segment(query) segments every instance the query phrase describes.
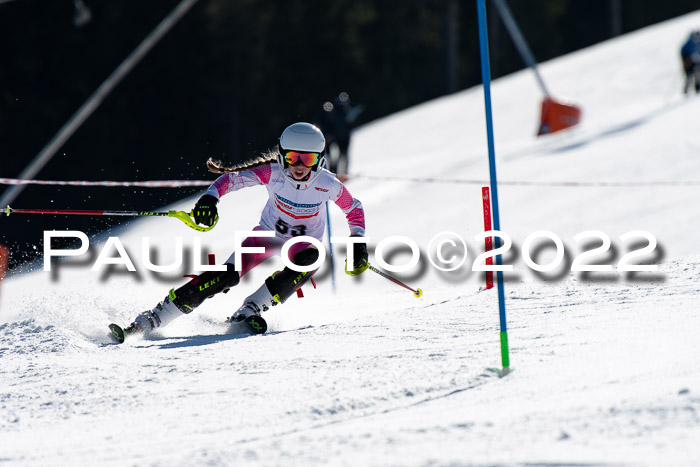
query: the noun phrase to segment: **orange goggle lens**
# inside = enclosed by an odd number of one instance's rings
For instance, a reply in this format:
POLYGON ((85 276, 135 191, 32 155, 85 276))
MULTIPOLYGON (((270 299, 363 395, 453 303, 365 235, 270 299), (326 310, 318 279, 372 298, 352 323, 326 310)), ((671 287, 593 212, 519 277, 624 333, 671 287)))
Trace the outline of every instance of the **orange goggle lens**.
POLYGON ((290 151, 285 153, 285 160, 289 165, 294 166, 300 163, 307 167, 312 167, 317 164, 319 157, 319 153, 305 153, 290 151))

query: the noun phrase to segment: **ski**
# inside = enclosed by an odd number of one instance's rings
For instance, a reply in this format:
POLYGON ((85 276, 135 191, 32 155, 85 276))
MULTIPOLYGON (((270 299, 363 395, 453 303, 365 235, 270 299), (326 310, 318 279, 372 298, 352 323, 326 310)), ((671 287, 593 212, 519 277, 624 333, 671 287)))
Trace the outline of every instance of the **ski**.
MULTIPOLYGON (((250 335, 264 334, 267 330, 267 323, 260 315, 252 315, 247 317, 242 321, 230 323, 233 327, 232 329, 235 333, 252 334, 250 335)), ((112 338, 116 343, 123 344, 127 336, 138 331, 135 327, 130 326, 126 328, 123 328, 117 324, 111 323, 109 326, 110 334, 112 338)))
POLYGON ((267 323, 260 315, 252 315, 245 318, 244 320, 235 322, 230 322, 231 326, 231 332, 236 333, 256 335, 265 333, 267 330, 267 323))
POLYGON ((264 334, 267 330, 267 324, 265 320, 261 316, 257 315, 251 315, 244 320, 243 323, 249 330, 253 334, 264 334))
POLYGON ((112 323, 108 325, 113 339, 116 343, 121 344, 123 343, 128 335, 138 332, 138 328, 133 324, 126 328, 123 328, 116 324, 112 323))
POLYGON ((119 325, 112 323, 109 326, 112 338, 118 343, 120 344, 124 342, 126 335, 126 334, 122 328, 119 325))

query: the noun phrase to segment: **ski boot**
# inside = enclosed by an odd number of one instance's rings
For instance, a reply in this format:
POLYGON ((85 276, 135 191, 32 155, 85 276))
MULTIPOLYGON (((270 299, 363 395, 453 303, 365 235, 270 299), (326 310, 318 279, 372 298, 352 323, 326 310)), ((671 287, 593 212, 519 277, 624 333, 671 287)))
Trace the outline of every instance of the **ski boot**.
POLYGON ((239 332, 242 331, 249 334, 262 334, 266 332, 267 328, 267 324, 260 314, 260 309, 257 304, 251 301, 248 301, 242 306, 229 318, 226 320, 232 325, 231 329, 235 332, 239 332))
POLYGON ((110 324, 109 327, 113 337, 119 344, 123 343, 127 336, 140 333, 144 334, 167 324, 179 316, 183 314, 170 297, 175 295, 172 290, 169 296, 155 306, 152 310, 148 310, 141 313, 136 317, 133 323, 126 328, 122 328, 115 324, 110 324))
POLYGON ((263 284, 255 293, 245 299, 243 304, 227 321, 235 326, 236 329, 240 329, 242 324, 244 331, 253 334, 263 334, 267 329, 267 322, 261 317, 261 313, 278 304, 278 301, 273 297, 268 288, 267 284, 263 284))

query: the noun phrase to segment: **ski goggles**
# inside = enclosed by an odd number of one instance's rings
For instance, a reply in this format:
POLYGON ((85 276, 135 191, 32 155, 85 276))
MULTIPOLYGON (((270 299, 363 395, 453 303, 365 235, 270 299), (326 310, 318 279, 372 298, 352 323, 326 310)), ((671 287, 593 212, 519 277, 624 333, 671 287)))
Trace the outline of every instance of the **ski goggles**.
POLYGON ((284 151, 284 156, 286 163, 291 166, 295 166, 301 163, 302 164, 307 167, 312 167, 317 164, 319 159, 320 153, 312 152, 304 152, 288 151, 284 151))

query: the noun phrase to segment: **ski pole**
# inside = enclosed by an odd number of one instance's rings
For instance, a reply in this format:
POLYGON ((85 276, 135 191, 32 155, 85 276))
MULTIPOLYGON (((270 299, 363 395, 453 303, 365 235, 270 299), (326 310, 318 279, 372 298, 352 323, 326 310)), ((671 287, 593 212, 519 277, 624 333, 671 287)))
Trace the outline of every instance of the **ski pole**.
POLYGON ((218 215, 211 226, 205 227, 198 225, 192 218, 192 212, 188 213, 183 211, 170 210, 166 212, 144 211, 108 211, 86 210, 52 210, 30 209, 14 209, 8 205, 2 210, 8 217, 11 213, 32 214, 52 214, 75 215, 112 216, 129 216, 133 217, 142 216, 161 216, 177 218, 193 229, 201 232, 205 232, 211 230, 215 226, 218 221, 218 215))
POLYGON ((331 223, 329 209, 329 201, 326 202, 327 232, 327 234, 329 245, 330 268, 331 274, 331 280, 333 293, 336 293, 336 284, 335 275, 334 262, 333 245, 331 240, 332 236, 331 229, 331 223))
POLYGON ((371 265, 369 265, 369 269, 374 272, 387 279, 413 292, 414 296, 417 298, 421 297, 423 292, 420 288, 415 289, 415 290, 397 279, 379 270, 371 265))

